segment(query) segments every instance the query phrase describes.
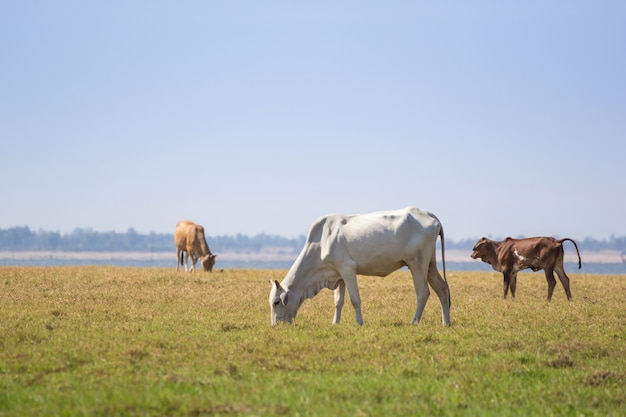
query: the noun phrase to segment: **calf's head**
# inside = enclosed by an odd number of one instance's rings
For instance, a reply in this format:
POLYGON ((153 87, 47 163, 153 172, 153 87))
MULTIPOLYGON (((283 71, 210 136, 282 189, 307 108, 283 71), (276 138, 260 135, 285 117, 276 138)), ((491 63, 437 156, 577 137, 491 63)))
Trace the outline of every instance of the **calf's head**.
POLYGON ((493 264, 496 259, 494 244, 495 242, 484 237, 477 241, 473 249, 473 253, 470 255, 474 259, 478 259, 489 264, 493 264))
POLYGON ((294 317, 296 316, 299 305, 299 303, 295 300, 290 299, 288 291, 283 288, 277 280, 271 281, 272 286, 269 297, 269 301, 271 314, 271 324, 275 325, 281 322, 287 322, 291 323, 294 317))
POLYGON ((211 272, 215 263, 216 254, 210 254, 203 256, 200 261, 204 270, 204 271, 211 272))

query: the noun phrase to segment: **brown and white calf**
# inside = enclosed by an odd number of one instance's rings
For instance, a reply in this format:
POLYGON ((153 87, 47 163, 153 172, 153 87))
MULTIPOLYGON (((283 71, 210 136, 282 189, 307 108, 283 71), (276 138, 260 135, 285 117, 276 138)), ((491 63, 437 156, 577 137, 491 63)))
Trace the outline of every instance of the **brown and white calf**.
POLYGON ((188 271, 188 261, 191 256, 191 272, 195 271, 195 264, 199 258, 205 271, 211 272, 215 262, 216 255, 211 253, 210 249, 206 241, 203 226, 194 223, 188 220, 182 220, 176 224, 175 234, 174 238, 177 252, 177 272, 179 269, 179 265, 185 264, 185 271, 188 271))
POLYGON ((581 258, 576 242, 569 238, 558 240, 551 237, 536 237, 520 239, 507 238, 501 242, 488 239, 483 236, 475 245, 471 256, 474 260, 479 258, 492 266, 494 270, 502 272, 504 277, 504 298, 506 298, 510 287, 512 297, 515 298, 517 271, 530 268, 534 271, 544 270, 548 285, 548 300, 551 300, 556 283, 553 272, 556 272, 565 290, 568 300, 571 300, 570 282, 569 278, 565 272, 563 264, 564 253, 563 246, 563 241, 569 241, 573 243, 577 251, 580 270, 581 266, 581 258))

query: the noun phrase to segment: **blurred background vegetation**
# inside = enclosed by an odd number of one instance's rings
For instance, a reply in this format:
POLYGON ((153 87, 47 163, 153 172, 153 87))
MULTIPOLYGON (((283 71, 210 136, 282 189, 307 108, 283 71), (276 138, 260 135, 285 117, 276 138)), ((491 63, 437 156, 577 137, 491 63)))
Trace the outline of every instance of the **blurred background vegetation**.
MULTIPOLYGON (((173 246, 173 233, 153 233, 143 234, 130 227, 126 232, 106 231, 98 231, 88 228, 77 228, 70 233, 63 234, 58 231, 32 230, 27 226, 21 226, 5 229, 0 229, 0 250, 7 251, 104 251, 108 252, 123 251, 158 252, 171 251, 173 246)), ((257 252, 265 248, 285 248, 298 252, 304 244, 306 236, 302 235, 296 238, 289 238, 277 235, 261 234, 250 236, 241 234, 212 236, 208 233, 206 237, 210 247, 215 248, 220 251, 247 252, 257 252)), ((626 251, 626 236, 618 237, 613 236, 601 240, 590 238, 581 239, 573 237, 577 242, 581 250, 592 251, 611 250, 626 251)), ((454 240, 446 237, 446 249, 471 250, 479 236, 471 239, 454 240)), ((505 237, 493 237, 499 240, 505 237)))

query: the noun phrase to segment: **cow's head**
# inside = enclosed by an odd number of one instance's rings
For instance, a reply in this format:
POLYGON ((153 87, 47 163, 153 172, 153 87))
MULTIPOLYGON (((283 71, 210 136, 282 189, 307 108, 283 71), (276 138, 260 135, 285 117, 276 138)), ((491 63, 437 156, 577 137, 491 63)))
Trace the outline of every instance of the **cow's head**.
POLYGON ((494 244, 495 242, 485 237, 479 239, 473 248, 473 252, 470 256, 474 259, 480 258, 484 262, 492 265, 495 260, 495 251, 494 244))
POLYGON ((271 312, 271 324, 275 325, 281 322, 291 322, 296 315, 299 305, 299 303, 295 300, 290 299, 288 291, 283 288, 277 280, 271 281, 272 286, 269 297, 269 301, 271 312))
POLYGON ((211 272, 215 263, 215 259, 217 255, 213 254, 210 254, 203 256, 200 260, 203 267, 204 271, 211 272))

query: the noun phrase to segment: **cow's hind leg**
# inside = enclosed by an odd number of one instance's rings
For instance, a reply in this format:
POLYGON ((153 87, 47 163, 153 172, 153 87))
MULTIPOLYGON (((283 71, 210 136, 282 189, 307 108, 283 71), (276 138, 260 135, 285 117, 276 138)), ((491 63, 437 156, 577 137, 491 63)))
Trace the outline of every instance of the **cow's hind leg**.
POLYGON ((428 271, 429 263, 425 263, 422 261, 417 260, 413 262, 407 262, 412 275, 416 294, 417 304, 416 311, 411 324, 417 324, 420 320, 427 301, 430 294, 428 283, 428 271))
POLYGON ((451 304, 449 287, 446 281, 440 275, 436 267, 436 261, 433 259, 429 265, 428 276, 428 281, 440 300, 442 311, 442 320, 444 325, 449 326, 450 324, 450 312, 451 304))
POLYGON ((549 302, 550 301, 553 295, 554 290, 556 285, 556 281, 554 277, 553 270, 552 268, 547 268, 544 270, 546 279, 548 284, 548 294, 547 298, 549 302))
POLYGON ((570 280, 566 273, 565 274, 564 267, 561 265, 555 267, 555 270, 565 290, 566 294, 568 300, 571 300, 572 297, 570 289, 570 280))
POLYGON ((341 317, 342 308, 344 303, 345 293, 345 285, 344 281, 340 281, 334 291, 335 312, 333 322, 333 324, 339 324, 341 317))

